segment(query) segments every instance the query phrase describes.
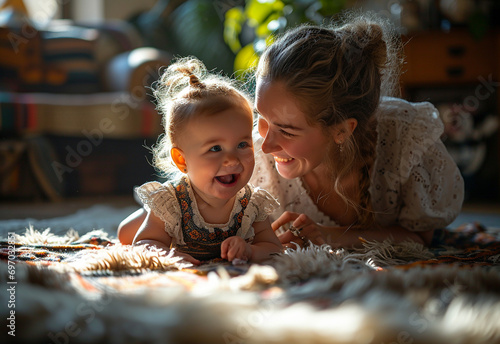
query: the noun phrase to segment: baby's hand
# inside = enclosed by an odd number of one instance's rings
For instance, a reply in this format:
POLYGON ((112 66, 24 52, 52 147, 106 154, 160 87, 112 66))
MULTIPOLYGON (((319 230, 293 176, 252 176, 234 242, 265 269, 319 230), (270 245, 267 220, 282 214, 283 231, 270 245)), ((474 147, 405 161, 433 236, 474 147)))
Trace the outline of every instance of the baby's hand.
POLYGON ((221 258, 226 259, 229 261, 233 261, 235 259, 250 260, 252 254, 252 250, 251 245, 247 243, 244 239, 238 236, 232 236, 223 241, 221 245, 221 258))

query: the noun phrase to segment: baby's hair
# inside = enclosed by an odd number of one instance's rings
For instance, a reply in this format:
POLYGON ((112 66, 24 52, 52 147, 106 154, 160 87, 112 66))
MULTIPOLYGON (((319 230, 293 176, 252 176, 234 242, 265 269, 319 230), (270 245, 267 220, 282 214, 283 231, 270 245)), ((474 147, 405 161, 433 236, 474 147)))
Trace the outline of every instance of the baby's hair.
POLYGON ((178 145, 178 140, 189 120, 196 116, 216 114, 233 107, 243 108, 249 112, 249 116, 253 115, 252 99, 246 93, 242 91, 236 81, 222 75, 209 72, 201 61, 194 57, 185 57, 177 60, 168 67, 153 86, 153 94, 156 100, 157 111, 162 115, 162 123, 165 129, 165 133, 161 135, 156 145, 152 148, 153 154, 153 164, 161 173, 168 174, 178 171, 170 157, 170 149, 178 145))
POLYGON ((333 139, 328 149, 329 157, 327 162, 334 184, 334 189, 345 201, 357 210, 362 226, 374 223, 369 191, 369 171, 373 164, 377 134, 375 114, 382 96, 399 96, 399 76, 402 64, 401 41, 395 29, 388 20, 370 13, 351 12, 339 21, 327 26, 302 25, 286 32, 264 51, 256 71, 257 78, 283 82, 286 88, 296 98, 310 125, 321 125, 325 130, 350 118, 356 118, 358 125, 352 136, 343 143, 342 154, 333 139), (355 169, 361 168, 360 194, 354 199, 345 195, 340 181, 355 169))

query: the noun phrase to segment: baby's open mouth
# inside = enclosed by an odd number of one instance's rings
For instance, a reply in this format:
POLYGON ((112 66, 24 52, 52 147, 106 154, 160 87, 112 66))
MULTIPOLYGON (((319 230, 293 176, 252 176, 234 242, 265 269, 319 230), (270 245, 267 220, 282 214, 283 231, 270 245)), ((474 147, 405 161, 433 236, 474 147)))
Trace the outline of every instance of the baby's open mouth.
POLYGON ((238 174, 227 174, 229 175, 216 176, 215 178, 221 183, 226 185, 230 185, 236 182, 238 178, 238 174))

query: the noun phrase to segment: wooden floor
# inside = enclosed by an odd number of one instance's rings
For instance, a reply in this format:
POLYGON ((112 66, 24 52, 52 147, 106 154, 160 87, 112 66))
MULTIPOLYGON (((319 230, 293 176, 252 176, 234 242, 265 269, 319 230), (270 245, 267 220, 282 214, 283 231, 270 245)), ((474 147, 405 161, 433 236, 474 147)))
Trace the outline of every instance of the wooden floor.
POLYGON ((17 219, 31 218, 38 219, 45 219, 63 216, 75 213, 77 210, 85 209, 97 204, 104 204, 119 208, 132 206, 135 205, 139 206, 132 196, 97 196, 95 197, 87 197, 67 198, 60 202, 39 201, 29 202, 0 202, 0 220, 17 219))

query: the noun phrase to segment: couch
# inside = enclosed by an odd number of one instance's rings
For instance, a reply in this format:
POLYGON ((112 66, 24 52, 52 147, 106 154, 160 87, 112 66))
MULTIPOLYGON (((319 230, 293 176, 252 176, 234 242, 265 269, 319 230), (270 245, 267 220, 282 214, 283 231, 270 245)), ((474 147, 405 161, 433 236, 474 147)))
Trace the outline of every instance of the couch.
POLYGON ((0 199, 5 200, 38 198, 56 200, 72 196, 115 194, 130 192, 134 185, 155 175, 147 159, 150 152, 143 146, 152 144, 162 131, 160 117, 156 112, 148 87, 158 78, 161 67, 168 65, 171 58, 170 53, 151 47, 144 47, 140 36, 132 25, 123 21, 109 21, 98 25, 59 20, 42 29, 35 29, 26 22, 0 28, 0 163, 0 199))

